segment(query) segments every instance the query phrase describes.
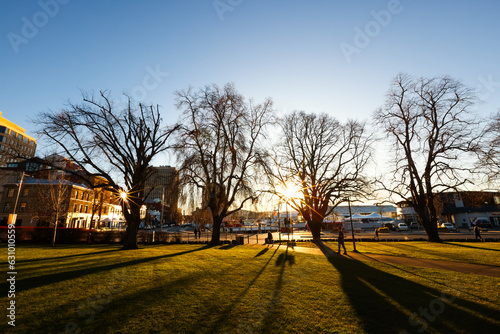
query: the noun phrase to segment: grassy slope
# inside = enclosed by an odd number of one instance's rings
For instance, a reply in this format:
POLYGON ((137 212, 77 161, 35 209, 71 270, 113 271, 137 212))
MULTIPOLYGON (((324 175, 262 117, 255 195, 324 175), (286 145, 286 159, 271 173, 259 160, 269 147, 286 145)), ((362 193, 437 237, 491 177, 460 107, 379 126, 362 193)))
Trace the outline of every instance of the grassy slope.
MULTIPOLYGON (((268 249, 246 246, 205 248, 198 245, 147 246, 140 250, 118 251, 118 246, 60 246, 54 249, 45 247, 23 246, 17 248, 17 315, 15 333, 77 333, 80 328, 82 333, 267 333, 400 332, 404 330, 414 332, 423 326, 422 317, 409 317, 424 308, 432 308, 437 315, 431 313, 425 325, 430 332, 494 332, 500 328, 500 321, 493 316, 500 311, 499 301, 500 279, 438 270, 395 266, 374 262, 365 262, 337 259, 330 262, 322 256, 294 253, 281 248, 268 249)), ((5 319, 0 325, 0 332, 9 332, 5 319)), ((7 299, 3 296, 1 307, 5 310, 7 299)), ((468 249, 469 252, 484 252, 488 250, 468 249)), ((6 284, 2 284, 2 292, 7 290, 6 284)), ((5 259, 5 248, 0 253, 5 259)))

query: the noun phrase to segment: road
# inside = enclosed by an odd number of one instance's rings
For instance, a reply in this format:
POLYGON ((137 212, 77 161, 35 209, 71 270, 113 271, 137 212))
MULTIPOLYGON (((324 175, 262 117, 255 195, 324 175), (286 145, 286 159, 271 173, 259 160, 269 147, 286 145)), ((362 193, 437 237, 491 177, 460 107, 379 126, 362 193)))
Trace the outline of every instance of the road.
MULTIPOLYGON (((163 230, 163 233, 159 233, 159 228, 156 233, 160 240, 169 242, 173 238, 178 238, 184 242, 192 242, 194 241, 207 242, 211 239, 211 231, 206 231, 201 233, 201 237, 195 239, 193 231, 187 230, 168 231, 163 230)), ((413 231, 396 232, 392 231, 388 233, 379 233, 379 241, 398 241, 427 240, 427 234, 422 230, 411 230, 413 231)), ((264 244, 265 238, 267 238, 267 233, 255 234, 247 234, 231 233, 221 232, 221 240, 233 241, 239 236, 243 236, 244 244, 264 244)), ((469 241, 474 241, 475 237, 473 232, 464 229, 457 232, 440 232, 440 236, 442 240, 469 241)), ((295 230, 293 234, 281 233, 281 240, 284 241, 290 240, 301 241, 308 241, 312 240, 312 236, 310 232, 301 230, 295 230)), ((491 230, 480 232, 485 241, 500 241, 500 229, 489 229, 491 230)), ((375 239, 375 233, 372 231, 367 232, 355 233, 356 239, 362 241, 371 241, 375 239)), ((330 231, 324 231, 320 237, 324 240, 337 240, 338 233, 330 233, 330 231)), ((275 242, 280 240, 280 234, 277 232, 273 232, 273 238, 275 242)), ((346 232, 346 241, 351 240, 352 238, 351 232, 346 232)))

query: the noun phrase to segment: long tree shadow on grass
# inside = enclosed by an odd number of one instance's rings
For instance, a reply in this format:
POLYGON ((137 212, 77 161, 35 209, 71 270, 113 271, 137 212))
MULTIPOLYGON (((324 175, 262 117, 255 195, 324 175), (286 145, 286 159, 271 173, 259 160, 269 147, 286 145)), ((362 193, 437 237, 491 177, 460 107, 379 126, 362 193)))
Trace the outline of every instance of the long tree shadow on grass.
POLYGON ((448 242, 444 241, 443 244, 445 244, 453 246, 470 248, 474 249, 483 250, 493 251, 500 252, 500 249, 496 249, 481 247, 477 247, 469 245, 466 245, 462 243, 458 243, 448 242))
MULTIPOLYGON (((220 316, 214 321, 213 321, 211 325, 205 332, 208 333, 219 333, 223 327, 225 318, 232 312, 241 301, 242 299, 249 291, 268 266, 274 257, 280 246, 278 246, 274 252, 263 266, 249 282, 247 286, 236 296, 235 296, 230 304, 226 306, 222 312, 220 312, 220 316)), ((198 329, 202 327, 199 323, 193 325, 193 329, 188 333, 197 333, 198 329)), ((282 272, 280 275, 279 281, 283 280, 282 279, 282 272)))
MULTIPOLYGON (((163 316, 169 314, 169 309, 165 308, 157 319, 152 317, 149 309, 154 308, 160 303, 191 288, 204 278, 205 274, 201 272, 190 273, 164 284, 159 284, 153 287, 147 287, 137 290, 133 285, 133 281, 126 279, 115 284, 118 290, 105 293, 98 293, 90 298, 82 298, 76 308, 72 308, 66 318, 58 322, 53 321, 53 314, 61 312, 61 308, 53 309, 40 309, 40 313, 36 315, 31 315, 29 321, 36 321, 40 333, 107 333, 111 332, 126 333, 186 333, 186 328, 178 327, 172 324, 171 329, 175 327, 176 330, 163 331, 158 327, 163 325, 163 316), (133 293, 126 293, 131 284, 133 293), (116 330, 123 327, 122 331, 116 330), (36 320, 32 319, 36 316, 36 320)), ((187 314, 190 310, 185 310, 187 314)), ((175 317, 172 321, 177 321, 175 317)))
POLYGON ((262 326, 259 330, 260 333, 274 333, 277 329, 273 326, 275 318, 280 311, 279 306, 281 302, 283 281, 286 263, 288 262, 289 266, 295 264, 295 256, 288 252, 288 246, 286 252, 281 254, 278 258, 275 265, 280 267, 280 271, 274 288, 272 292, 271 297, 268 303, 262 324, 262 326))
MULTIPOLYGON (((117 247, 116 249, 111 249, 99 251, 90 252, 86 253, 74 254, 62 256, 54 257, 43 258, 33 259, 27 259, 29 260, 22 259, 15 261, 18 263, 28 263, 46 261, 55 260, 59 260, 71 258, 82 257, 92 255, 111 253, 117 252, 121 251, 121 249, 117 247)), ((60 247, 58 248, 54 248, 54 250, 56 250, 60 249, 60 247)))
MULTIPOLYGON (((211 248, 211 246, 204 246, 202 247, 176 253, 163 255, 138 259, 129 261, 110 264, 98 266, 88 267, 82 269, 39 276, 16 280, 16 292, 20 292, 50 284, 58 283, 67 280, 69 280, 92 274, 126 267, 150 262, 153 261, 187 254, 211 248)), ((8 282, 0 284, 0 288, 7 292, 8 286, 8 282)))
POLYGON ((498 310, 460 298, 460 291, 456 287, 459 282, 452 283, 448 288, 445 284, 441 290, 420 284, 393 274, 379 270, 360 261, 338 255, 331 249, 324 245, 319 246, 327 257, 329 261, 338 271, 341 276, 341 284, 344 292, 350 300, 351 304, 364 326, 364 330, 369 333, 396 332, 423 332, 429 329, 439 332, 449 332, 488 333, 498 332, 500 323, 494 318, 498 310))

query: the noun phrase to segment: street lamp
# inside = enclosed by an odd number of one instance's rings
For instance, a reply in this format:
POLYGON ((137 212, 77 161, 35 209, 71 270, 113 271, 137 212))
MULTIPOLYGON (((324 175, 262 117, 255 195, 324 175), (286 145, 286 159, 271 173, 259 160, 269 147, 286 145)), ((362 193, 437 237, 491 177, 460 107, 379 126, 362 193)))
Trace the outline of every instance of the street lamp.
POLYGON ((356 250, 355 239, 354 231, 353 227, 352 214, 351 210, 350 197, 347 197, 349 213, 350 217, 350 221, 352 237, 353 241, 353 252, 359 252, 356 250))
POLYGON ((18 191, 16 199, 13 210, 13 213, 9 215, 8 220, 8 224, 12 224, 14 225, 16 224, 17 216, 16 211, 19 198, 23 181, 25 175, 28 176, 28 174, 25 174, 24 171, 22 173, 18 191))

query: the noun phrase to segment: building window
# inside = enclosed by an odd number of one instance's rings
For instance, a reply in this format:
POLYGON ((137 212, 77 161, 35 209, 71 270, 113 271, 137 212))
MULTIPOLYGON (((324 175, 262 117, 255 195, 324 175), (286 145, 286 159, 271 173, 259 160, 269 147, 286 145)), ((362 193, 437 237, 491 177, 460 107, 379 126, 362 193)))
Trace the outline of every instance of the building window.
POLYGON ((19 209, 19 213, 21 213, 25 212, 26 207, 26 203, 21 203, 19 209))
POLYGON ((26 197, 30 196, 29 195, 30 188, 29 190, 29 188, 25 188, 23 191, 23 195, 21 196, 26 197))
POLYGON ((82 209, 83 207, 80 203, 79 210, 78 212, 82 213, 83 212, 82 209))
POLYGON ((7 197, 11 198, 15 195, 14 194, 15 189, 13 188, 9 189, 8 192, 7 197))
POLYGON ((85 209, 85 211, 83 212, 88 213, 88 207, 86 204, 85 209))
POLYGON ((5 203, 4 207, 3 212, 6 213, 10 212, 11 206, 11 204, 9 203, 5 203))
POLYGON ((78 199, 79 191, 78 193, 78 189, 77 191, 76 189, 75 198, 78 199))
POLYGON ((81 196, 81 200, 84 200, 84 196, 85 194, 82 190, 81 196))
POLYGON ((500 196, 494 196, 494 200, 495 204, 500 205, 500 196))
POLYGON ((74 204, 73 212, 77 212, 77 207, 78 209, 77 205, 78 204, 74 204))

